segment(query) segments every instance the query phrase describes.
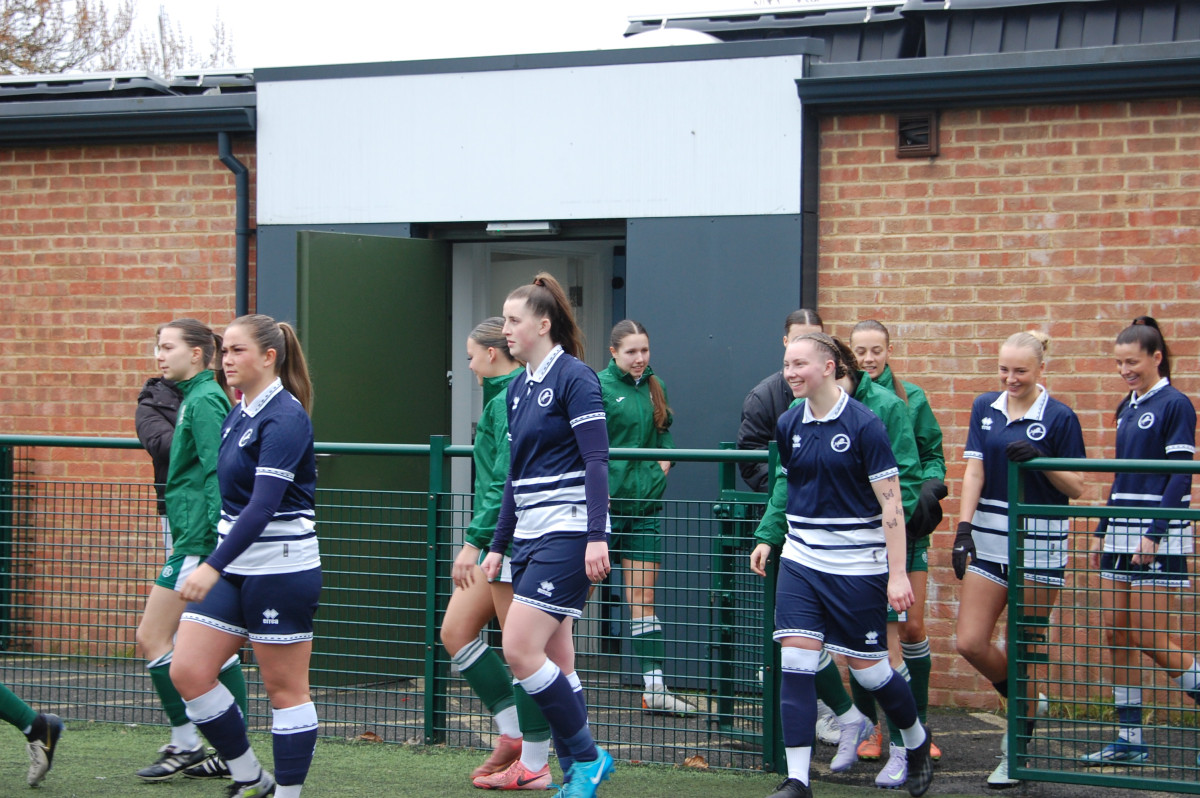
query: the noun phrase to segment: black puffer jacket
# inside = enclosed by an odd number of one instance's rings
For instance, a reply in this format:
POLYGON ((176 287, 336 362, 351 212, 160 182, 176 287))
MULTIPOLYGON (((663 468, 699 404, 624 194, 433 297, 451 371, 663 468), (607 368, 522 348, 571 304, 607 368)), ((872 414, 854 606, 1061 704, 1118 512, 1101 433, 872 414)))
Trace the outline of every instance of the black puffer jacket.
MULTIPOLYGON (((741 418, 737 439, 737 449, 758 450, 766 449, 770 441, 774 439, 777 421, 794 399, 792 391, 785 381, 782 371, 778 371, 763 380, 748 394, 743 403, 741 418)), ((766 492, 768 481, 767 463, 739 463, 739 469, 743 479, 753 491, 766 492)))
POLYGON ((136 433, 143 446, 150 455, 153 465, 159 515, 166 515, 164 495, 171 445, 179 407, 182 401, 182 394, 173 382, 159 376, 147 380, 139 395, 135 418, 136 433))

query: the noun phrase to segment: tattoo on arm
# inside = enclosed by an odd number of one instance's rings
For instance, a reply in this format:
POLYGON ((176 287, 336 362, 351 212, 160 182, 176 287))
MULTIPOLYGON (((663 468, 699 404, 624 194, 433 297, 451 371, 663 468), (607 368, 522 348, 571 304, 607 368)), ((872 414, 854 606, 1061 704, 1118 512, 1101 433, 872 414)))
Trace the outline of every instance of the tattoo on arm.
POLYGON ((885 527, 886 526, 890 529, 894 529, 897 525, 897 521, 894 519, 890 519, 885 522, 885 527))
POLYGON ((891 500, 895 495, 892 489, 888 488, 883 491, 882 495, 885 500, 891 500))

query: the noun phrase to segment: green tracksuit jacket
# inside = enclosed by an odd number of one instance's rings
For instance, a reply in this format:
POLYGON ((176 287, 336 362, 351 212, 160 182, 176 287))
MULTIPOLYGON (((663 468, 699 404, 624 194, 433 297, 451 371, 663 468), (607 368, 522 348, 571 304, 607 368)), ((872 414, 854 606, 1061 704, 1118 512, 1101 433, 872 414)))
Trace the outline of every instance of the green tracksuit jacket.
POLYGON ((191 379, 176 384, 183 395, 171 444, 169 464, 164 498, 174 546, 173 554, 205 557, 211 553, 217 542, 217 527, 221 513, 221 500, 217 474, 218 451, 221 441, 221 428, 231 408, 228 397, 216 382, 214 372, 206 369, 191 379))
POLYGON ((523 367, 518 367, 508 374, 483 379, 483 410, 476 428, 473 453, 475 472, 473 516, 464 536, 467 543, 485 552, 490 545, 495 529, 509 467, 510 452, 508 438, 507 411, 505 394, 509 384, 521 371, 523 367))
MULTIPOLYGON (((942 432, 929 404, 923 389, 912 383, 902 380, 908 399, 908 410, 917 444, 921 465, 923 480, 934 478, 944 481, 946 473, 943 445, 942 432)), ((875 382, 880 386, 895 393, 894 377, 889 365, 884 370, 875 382)))
MULTIPOLYGON (((599 375, 611 448, 648 448, 671 449, 674 445, 669 428, 673 420, 668 413, 667 430, 659 431, 653 424, 653 407, 650 395, 649 378, 654 372, 647 366, 641 380, 636 382, 611 359, 609 365, 599 375)), ((666 476, 657 461, 609 460, 609 491, 612 498, 611 514, 621 516, 650 516, 659 513, 663 506, 661 500, 666 488, 666 476)), ((664 399, 667 390, 663 384, 664 399)))

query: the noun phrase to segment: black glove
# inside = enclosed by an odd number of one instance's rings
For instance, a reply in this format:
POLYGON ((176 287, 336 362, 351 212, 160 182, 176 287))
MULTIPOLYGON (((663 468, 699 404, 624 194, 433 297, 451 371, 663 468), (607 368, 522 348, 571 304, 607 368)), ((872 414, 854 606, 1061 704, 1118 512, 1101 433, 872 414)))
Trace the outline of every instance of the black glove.
POLYGON ((931 534, 941 522, 944 515, 939 501, 948 495, 948 490, 943 480, 932 478, 925 481, 921 487, 917 505, 906 528, 908 540, 919 540, 931 534))
POLYGON ((1015 462, 1026 462, 1038 457, 1044 457, 1045 453, 1032 443, 1026 440, 1017 440, 1009 443, 1006 447, 1006 455, 1009 460, 1015 462))
POLYGON ((976 551, 972 536, 972 528, 970 522, 962 521, 958 524, 952 554, 952 562, 955 575, 957 579, 962 580, 966 572, 969 562, 976 558, 976 551))

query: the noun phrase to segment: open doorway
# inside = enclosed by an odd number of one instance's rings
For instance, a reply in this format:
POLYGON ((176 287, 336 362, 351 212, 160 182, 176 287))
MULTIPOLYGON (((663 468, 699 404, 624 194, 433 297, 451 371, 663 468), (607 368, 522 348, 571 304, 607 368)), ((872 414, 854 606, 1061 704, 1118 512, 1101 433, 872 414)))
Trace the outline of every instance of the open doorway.
MULTIPOLYGON (((567 292, 585 339, 585 361, 596 370, 603 369, 608 364, 607 338, 612 325, 613 248, 619 241, 523 242, 497 242, 455 244, 452 253, 453 289, 451 328, 452 353, 451 432, 453 442, 466 443, 473 439, 473 424, 481 409, 482 392, 466 364, 465 341, 474 325, 486 317, 501 315, 504 300, 511 290, 530 281, 538 272, 545 271, 554 275, 567 292)), ((466 492, 470 490, 470 462, 457 457, 452 465, 453 490, 466 492)))

